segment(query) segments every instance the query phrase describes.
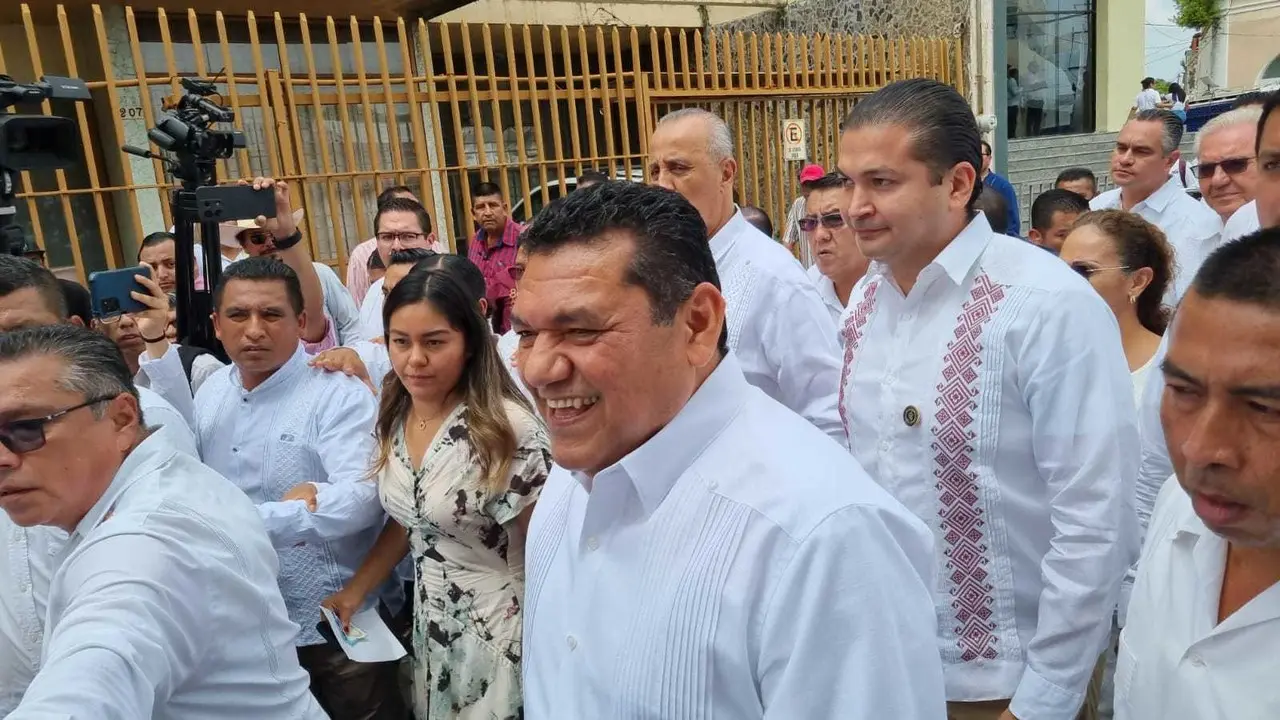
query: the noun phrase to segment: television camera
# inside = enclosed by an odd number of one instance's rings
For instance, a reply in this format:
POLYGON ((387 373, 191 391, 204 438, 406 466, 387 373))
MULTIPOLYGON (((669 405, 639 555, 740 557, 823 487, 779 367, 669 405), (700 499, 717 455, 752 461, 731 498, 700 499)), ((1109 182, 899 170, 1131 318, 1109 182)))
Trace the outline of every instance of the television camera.
POLYGON ((24 170, 64 169, 79 161, 79 146, 77 129, 74 120, 55 116, 10 114, 8 110, 13 105, 55 100, 87 101, 91 96, 84 81, 67 77, 45 76, 35 83, 20 84, 7 75, 0 75, 0 252, 12 255, 23 255, 29 250, 22 229, 14 223, 16 212, 14 200, 17 189, 16 175, 24 170))

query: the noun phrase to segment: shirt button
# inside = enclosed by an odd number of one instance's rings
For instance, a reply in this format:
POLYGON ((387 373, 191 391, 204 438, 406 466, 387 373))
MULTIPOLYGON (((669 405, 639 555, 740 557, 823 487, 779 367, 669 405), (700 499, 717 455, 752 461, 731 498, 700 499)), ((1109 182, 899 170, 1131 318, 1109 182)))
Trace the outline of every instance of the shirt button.
POLYGON ((1192 655, 1189 659, 1192 666, 1198 668, 1203 668, 1206 664, 1202 657, 1198 655, 1192 655))
POLYGON ((888 452, 890 449, 890 444, 887 440, 880 443, 880 448, 882 452, 888 452))
POLYGON ((596 537, 592 537, 588 538, 587 542, 587 546, 590 551, 596 551, 599 547, 599 543, 596 537))
POLYGON ((20 593, 27 593, 31 587, 27 584, 23 583, 19 585, 18 589, 20 593))
POLYGON ((573 635, 568 635, 566 640, 569 650, 572 651, 576 650, 578 643, 576 639, 573 635))

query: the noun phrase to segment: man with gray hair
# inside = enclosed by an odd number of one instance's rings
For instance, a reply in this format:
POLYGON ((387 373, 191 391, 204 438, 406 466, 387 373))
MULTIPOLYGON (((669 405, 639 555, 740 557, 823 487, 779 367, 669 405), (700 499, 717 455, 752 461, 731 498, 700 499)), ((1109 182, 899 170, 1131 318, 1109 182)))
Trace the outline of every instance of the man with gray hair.
POLYGON ((738 169, 730 130, 722 119, 703 109, 685 108, 662 117, 650 141, 649 175, 652 183, 683 195, 699 212, 705 224, 727 305, 729 346, 740 361, 748 381, 819 428, 842 445, 847 443, 837 407, 836 389, 839 385, 840 360, 837 330, 818 293, 795 258, 786 249, 751 225, 733 201, 733 188, 738 169))
POLYGON ((128 366, 113 341, 86 329, 61 323, 0 334, 0 508, 18 527, 51 526, 70 535, 52 576, 45 615, 47 626, 39 670, 9 720, 61 717, 129 718, 180 717, 196 720, 236 717, 316 720, 326 717, 310 694, 308 679, 291 648, 299 628, 290 622, 274 580, 279 564, 255 506, 229 481, 147 430, 128 366))
POLYGON ((1165 233, 1175 251, 1176 271, 1165 297, 1166 304, 1174 305, 1185 290, 1200 264, 1219 244, 1222 222, 1215 211, 1186 194, 1177 178, 1169 174, 1181 156, 1179 149, 1183 134, 1183 124, 1172 112, 1162 109, 1148 109, 1137 112, 1120 131, 1111 159, 1111 174, 1117 188, 1098 195, 1090 203, 1091 210, 1118 209, 1134 212, 1158 227, 1165 233))
POLYGON ((1255 149, 1258 122, 1263 110, 1255 105, 1226 112, 1205 124, 1196 137, 1195 148, 1199 163, 1196 169, 1201 194, 1205 203, 1214 210, 1225 224, 1235 212, 1253 199, 1258 176, 1255 149))

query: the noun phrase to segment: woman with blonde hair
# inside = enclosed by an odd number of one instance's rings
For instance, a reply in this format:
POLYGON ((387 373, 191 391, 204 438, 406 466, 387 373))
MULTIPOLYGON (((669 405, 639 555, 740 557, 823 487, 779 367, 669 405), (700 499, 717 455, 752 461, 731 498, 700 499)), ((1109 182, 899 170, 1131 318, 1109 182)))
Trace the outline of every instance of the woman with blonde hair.
POLYGON ((373 467, 384 508, 392 519, 350 583, 324 602, 346 622, 368 593, 377 591, 406 553, 411 553, 415 576, 413 626, 415 716, 421 720, 520 717, 522 710, 520 675, 524 541, 532 508, 550 470, 551 460, 544 428, 504 367, 484 318, 463 283, 447 269, 416 267, 388 295, 384 308, 385 341, 392 369, 383 382, 376 431, 380 447, 373 467))
POLYGON ((1113 310, 1120 328, 1121 339, 1134 383, 1135 401, 1139 400, 1155 354, 1168 323, 1170 312, 1162 300, 1174 272, 1173 250, 1161 230, 1136 214, 1120 210, 1100 210, 1086 213, 1077 219, 1061 250, 1060 257, 1091 284, 1113 310))

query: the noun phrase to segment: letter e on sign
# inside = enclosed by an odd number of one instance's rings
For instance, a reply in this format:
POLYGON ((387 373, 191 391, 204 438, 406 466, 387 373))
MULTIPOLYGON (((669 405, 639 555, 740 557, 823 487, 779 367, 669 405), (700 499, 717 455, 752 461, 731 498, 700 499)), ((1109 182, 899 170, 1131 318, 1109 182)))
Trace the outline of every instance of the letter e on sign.
POLYGON ((784 153, 784 159, 788 161, 802 161, 807 160, 807 127, 805 121, 800 119, 785 119, 782 125, 782 141, 784 153))

